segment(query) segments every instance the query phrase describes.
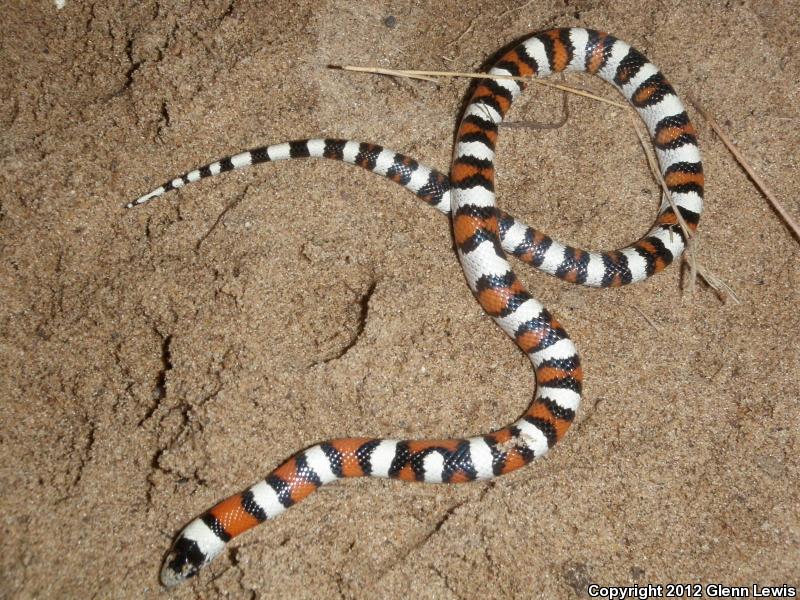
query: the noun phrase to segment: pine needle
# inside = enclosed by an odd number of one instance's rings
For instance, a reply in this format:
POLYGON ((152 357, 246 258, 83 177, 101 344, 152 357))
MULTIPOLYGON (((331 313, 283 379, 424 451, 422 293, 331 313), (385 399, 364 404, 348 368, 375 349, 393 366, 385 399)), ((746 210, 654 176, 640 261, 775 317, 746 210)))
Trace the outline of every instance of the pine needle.
POLYGON ((693 97, 688 96, 689 100, 703 117, 712 129, 727 148, 757 188, 768 201, 790 229, 797 240, 800 241, 800 226, 786 210, 780 202, 768 188, 761 178, 755 172, 748 162, 736 147, 731 139, 722 129, 713 117, 699 105, 699 104, 693 97))
POLYGON ((627 108, 626 104, 598 96, 586 91, 561 84, 554 83, 530 77, 487 74, 488 73, 444 71, 410 70, 399 70, 368 66, 364 67, 351 65, 331 66, 331 67, 347 71, 369 73, 423 80, 436 83, 435 77, 454 77, 480 79, 511 80, 520 81, 557 89, 622 108, 627 108))

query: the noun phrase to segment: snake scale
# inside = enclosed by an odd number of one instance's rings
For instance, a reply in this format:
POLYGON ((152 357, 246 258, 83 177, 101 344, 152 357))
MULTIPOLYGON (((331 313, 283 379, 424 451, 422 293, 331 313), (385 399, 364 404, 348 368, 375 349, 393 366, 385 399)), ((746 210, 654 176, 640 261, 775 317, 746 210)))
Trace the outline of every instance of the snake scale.
MULTIPOLYGON (((566 281, 597 287, 612 287, 640 281, 665 268, 684 251, 686 240, 672 206, 664 199, 653 227, 643 238, 621 250, 596 253, 568 246, 522 223, 496 206, 494 190, 494 159, 499 125, 525 83, 508 79, 481 79, 475 84, 458 129, 449 177, 406 156, 378 145, 338 139, 311 139, 260 147, 219 160, 175 178, 127 205, 131 208, 203 178, 261 163, 298 158, 326 158, 356 165, 397 182, 443 213, 450 214, 457 254, 469 286, 483 309, 532 361, 537 383, 534 399, 520 419, 496 431, 465 439, 417 440, 342 438, 323 442, 297 452, 252 487, 227 498, 187 525, 178 535, 162 566, 161 582, 170 588, 193 576, 223 550, 232 538, 297 504, 321 486, 345 477, 375 476, 430 483, 457 483, 490 479, 517 469, 548 452, 565 434, 575 417, 581 399, 582 371, 576 348, 559 322, 525 290, 506 259, 506 253, 566 281)), ((702 208, 704 177, 696 133, 678 96, 663 74, 637 50, 609 34, 582 28, 558 28, 530 35, 500 57, 491 68, 490 74, 543 77, 566 70, 593 73, 615 86, 640 114, 653 141, 662 174, 673 201, 690 231, 696 229, 702 208)))

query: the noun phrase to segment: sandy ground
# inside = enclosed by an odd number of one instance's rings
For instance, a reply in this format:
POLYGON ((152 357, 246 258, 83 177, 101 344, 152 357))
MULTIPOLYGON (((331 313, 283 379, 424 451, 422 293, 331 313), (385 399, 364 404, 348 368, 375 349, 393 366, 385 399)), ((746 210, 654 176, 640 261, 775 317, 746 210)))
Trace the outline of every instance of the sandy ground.
MULTIPOLYGON (((131 212, 120 206, 181 171, 250 146, 312 136, 336 136, 383 143, 446 171, 466 82, 414 83, 329 70, 328 64, 463 70, 478 68, 496 48, 530 31, 577 24, 610 31, 646 52, 682 94, 692 94, 717 116, 797 219, 800 75, 798 6, 788 2, 522 1, 259 2, 67 3, 61 11, 51 2, 13 2, 5 8, 0 51, 0 245, 0 358, 2 423, 0 596, 4 598, 144 598, 165 596, 157 581, 160 561, 180 527, 215 502, 257 480, 296 449, 331 437, 353 435, 421 437, 477 434, 515 419, 531 398, 532 374, 528 362, 480 310, 464 284, 446 219, 391 182, 345 165, 309 160, 270 165, 204 182, 131 212)), ((800 247, 694 110, 708 181, 698 260, 732 286, 741 302, 723 301, 704 284, 691 296, 678 266, 630 288, 600 291, 578 288, 518 266, 524 282, 563 322, 579 346, 586 374, 585 400, 574 428, 547 459, 494 482, 457 486, 427 486, 357 479, 324 489, 279 519, 243 536, 197 580, 172 592, 173 597, 330 598, 584 598, 588 583, 800 584, 800 419, 798 410, 800 247)), ((507 130, 500 136, 498 193, 501 206, 565 240, 604 250, 635 240, 651 224, 659 195, 624 112, 588 100, 573 99, 569 122, 558 130, 507 130)), ((557 120, 561 97, 535 88, 514 106, 511 119, 557 120)), ((611 88, 584 75, 567 78, 614 98, 611 88)))

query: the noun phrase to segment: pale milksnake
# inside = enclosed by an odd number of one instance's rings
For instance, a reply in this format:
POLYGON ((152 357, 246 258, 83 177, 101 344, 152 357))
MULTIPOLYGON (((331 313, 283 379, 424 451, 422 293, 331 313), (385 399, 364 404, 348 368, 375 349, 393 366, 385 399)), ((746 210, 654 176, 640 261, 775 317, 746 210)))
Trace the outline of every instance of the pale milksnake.
MULTIPOLYGON (((565 280, 596 287, 616 286, 639 281, 664 268, 685 249, 685 240, 671 206, 663 202, 654 227, 642 239, 620 251, 593 253, 566 246, 522 224, 496 207, 494 191, 494 152, 499 124, 524 85, 519 81, 483 79, 477 82, 458 129, 450 178, 403 155, 375 145, 342 140, 307 140, 262 147, 232 156, 187 173, 130 203, 129 208, 205 177, 255 164, 292 158, 325 157, 357 165, 398 182, 443 213, 452 212, 453 233, 467 282, 483 308, 532 360, 537 384, 534 400, 519 420, 497 431, 468 439, 412 440, 346 438, 327 441, 298 452, 249 489, 224 500, 185 527, 178 536, 162 567, 161 582, 171 587, 193 576, 223 550, 228 540, 289 508, 323 485, 344 477, 377 476, 412 481, 456 483, 487 479, 515 470, 547 452, 567 432, 580 403, 582 374, 577 350, 559 323, 522 286, 506 260, 504 250, 546 272, 565 280)), ((676 206, 691 230, 696 228, 702 208, 703 170, 695 132, 678 97, 658 69, 637 50, 607 34, 580 28, 564 28, 540 32, 524 39, 494 64, 491 74, 545 77, 553 72, 582 71, 596 74, 616 87, 638 111, 652 137, 663 176, 676 206)))

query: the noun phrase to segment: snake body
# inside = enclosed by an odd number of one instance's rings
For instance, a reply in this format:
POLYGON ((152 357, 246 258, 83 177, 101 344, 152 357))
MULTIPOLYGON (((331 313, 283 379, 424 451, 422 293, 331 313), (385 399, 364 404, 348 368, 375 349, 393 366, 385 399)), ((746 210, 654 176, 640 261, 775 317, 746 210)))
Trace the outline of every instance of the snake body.
MULTIPOLYGON (((458 128, 450 178, 400 153, 376 145, 336 139, 304 140, 256 148, 222 159, 173 179, 127 205, 132 207, 202 178, 264 162, 307 157, 329 158, 356 165, 396 181, 442 212, 450 213, 457 252, 468 284, 481 306, 529 357, 535 370, 537 386, 534 399, 523 415, 512 424, 490 433, 465 439, 415 440, 343 438, 327 441, 297 452, 255 485, 220 502, 180 531, 160 571, 162 584, 171 587, 191 577, 218 555, 232 538, 295 505, 323 485, 345 477, 375 476, 430 483, 457 483, 489 479, 512 471, 543 455, 564 436, 573 421, 580 402, 582 372, 576 348, 561 325, 524 288, 506 260, 505 252, 564 280, 596 287, 616 286, 638 281, 660 271, 683 252, 686 241, 673 209, 666 201, 661 205, 654 227, 640 240, 619 251, 595 253, 567 246, 520 222, 496 207, 494 191, 494 157, 499 125, 524 84, 518 80, 478 80, 458 128)), ((548 30, 527 37, 493 64, 490 74, 544 77, 554 72, 581 71, 595 74, 616 87, 636 109, 647 126, 672 200, 691 231, 696 228, 702 208, 704 174, 695 132, 676 93, 658 69, 634 48, 610 35, 580 27, 548 30)))

